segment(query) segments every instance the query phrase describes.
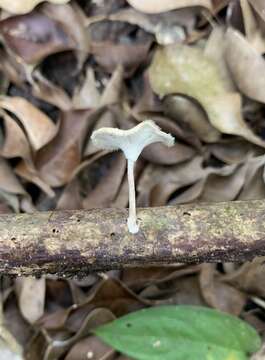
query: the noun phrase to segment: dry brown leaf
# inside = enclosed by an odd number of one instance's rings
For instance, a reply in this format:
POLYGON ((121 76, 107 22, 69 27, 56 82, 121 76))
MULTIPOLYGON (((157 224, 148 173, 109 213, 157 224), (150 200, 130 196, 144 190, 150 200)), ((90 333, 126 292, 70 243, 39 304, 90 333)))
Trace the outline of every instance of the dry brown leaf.
POLYGON ((236 90, 235 85, 232 78, 226 63, 225 54, 226 39, 225 38, 225 29, 220 26, 215 26, 208 39, 204 50, 204 54, 214 61, 218 69, 220 75, 222 79, 225 83, 228 91, 233 92, 236 90))
MULTIPOLYGON (((140 206, 159 206, 166 205, 167 202, 172 195, 179 190, 188 186, 193 185, 200 181, 196 194, 200 195, 204 186, 204 182, 210 174, 219 174, 223 176, 228 176, 234 173, 236 167, 235 165, 225 166, 223 168, 203 167, 203 157, 198 156, 188 162, 170 167, 156 166, 148 165, 139 180, 137 188, 139 195, 138 201, 140 206)), ((173 202, 178 203, 177 197, 175 196, 173 202)))
POLYGON ((251 154, 255 155, 259 155, 261 149, 258 147, 256 147, 249 143, 243 140, 229 140, 222 142, 209 145, 208 149, 209 149, 212 154, 218 159, 228 164, 236 164, 244 162, 251 154))
POLYGON ((5 200, 6 203, 14 209, 14 211, 18 212, 19 208, 19 200, 18 196, 27 197, 28 197, 28 195, 13 172, 11 167, 10 166, 4 159, 0 158, 0 197, 5 200))
POLYGON ((76 50, 79 62, 80 69, 87 56, 89 50, 90 44, 90 40, 85 28, 84 17, 80 9, 81 8, 77 8, 77 3, 75 6, 70 4, 66 4, 58 5, 50 3, 45 3, 41 8, 41 12, 57 23, 62 25, 62 30, 66 31, 67 35, 74 41, 74 49, 76 50))
MULTIPOLYGON (((71 312, 64 327, 70 331, 75 332, 79 330, 84 320, 93 309, 104 308, 113 314, 118 317, 137 310, 152 304, 152 302, 144 299, 137 295, 124 284, 120 281, 113 278, 109 278, 106 274, 105 279, 95 285, 90 292, 85 303, 79 306, 71 312)), ((103 312, 103 318, 106 318, 103 312)))
POLYGON ((124 71, 122 66, 118 65, 111 77, 104 90, 100 99, 100 106, 105 106, 120 103, 121 101, 123 87, 123 83, 124 71))
POLYGON ((4 39, 5 44, 9 48, 23 61, 28 64, 36 64, 49 55, 61 51, 75 49, 76 45, 75 41, 74 41, 61 24, 38 12, 35 11, 26 15, 19 15, 8 18, 0 22, 0 31, 4 39))
POLYGON ((126 160, 123 154, 119 153, 115 154, 115 158, 110 167, 109 171, 98 181, 96 186, 86 197, 83 201, 83 207, 86 209, 105 207, 111 207, 112 203, 115 199, 118 193, 123 178, 125 174, 126 168, 126 160))
POLYGON ((200 6, 207 8, 208 10, 212 10, 212 6, 211 1, 207 0, 162 0, 164 1, 156 0, 127 0, 129 4, 137 10, 146 13, 154 14, 157 13, 170 11, 176 9, 187 7, 200 6))
POLYGON ((33 72, 31 82, 32 88, 32 92, 34 96, 49 103, 54 105, 63 111, 69 111, 72 107, 72 102, 67 93, 61 88, 57 86, 43 76, 38 70, 33 72))
POLYGON ((186 189, 178 195, 168 202, 168 205, 175 206, 173 205, 189 203, 194 202, 200 197, 203 191, 206 181, 206 179, 202 179, 193 184, 187 189, 186 189))
POLYGON ((243 164, 232 174, 228 176, 221 176, 217 174, 213 174, 208 177, 204 186, 204 189, 198 201, 207 202, 211 202, 230 201, 235 200, 243 186, 245 182, 245 178, 247 173, 247 165, 243 164))
POLYGON ((192 12, 187 12, 187 9, 183 9, 164 14, 148 15, 138 11, 132 8, 126 8, 112 14, 107 17, 108 20, 115 21, 126 22, 130 24, 139 26, 140 28, 145 30, 146 32, 154 34, 156 37, 157 43, 161 45, 166 45, 177 42, 181 42, 185 40, 185 34, 184 27, 190 31, 194 27, 194 23, 196 11, 193 16, 192 12))
POLYGON ((248 0, 249 2, 256 11, 256 12, 265 22, 265 4, 263 0, 248 0))
POLYGON ((246 178, 241 192, 237 200, 250 200, 265 199, 264 167, 265 161, 265 155, 249 159, 246 164, 247 168, 246 178))
POLYGON ((80 189, 78 181, 75 179, 66 185, 58 201, 56 208, 59 210, 59 209, 64 210, 77 210, 82 208, 82 202, 80 194, 80 189))
POLYGON ((199 139, 208 143, 215 142, 220 138, 220 134, 209 122, 206 113, 195 103, 192 100, 182 96, 176 95, 170 95, 165 97, 163 102, 164 108, 165 113, 170 117, 175 120, 181 125, 185 126, 192 131, 197 135, 199 139))
POLYGON ((15 168, 15 173, 22 178, 27 181, 34 184, 38 187, 51 198, 55 196, 54 192, 51 188, 40 176, 35 168, 36 167, 28 166, 28 165, 25 161, 21 161, 15 168))
POLYGON ((50 343, 46 351, 44 359, 56 359, 67 352, 73 345, 81 339, 86 337, 91 334, 91 330, 98 326, 103 325, 115 319, 115 317, 108 309, 102 308, 97 309, 93 310, 86 316, 82 320, 79 328, 76 330, 74 335, 66 340, 59 340, 50 338, 50 343))
POLYGON ((201 268, 200 279, 200 287, 204 298, 208 305, 218 310, 226 312, 236 316, 240 315, 246 303, 246 296, 241 292, 235 288, 224 283, 218 280, 215 275, 216 270, 215 269, 216 265, 212 264, 203 264, 201 268))
POLYGON ((25 99, 20 97, 6 97, 0 97, 0 107, 12 113, 16 116, 23 126, 28 137, 33 150, 38 150, 52 140, 57 132, 58 128, 54 124, 49 117, 42 112, 25 99))
POLYGON ((148 146, 142 151, 141 157, 150 162, 153 163, 165 165, 172 165, 191 159, 195 154, 194 149, 183 144, 179 143, 175 140, 175 145, 169 148, 162 145, 163 144, 156 143, 148 146))
POLYGON ((81 150, 83 142, 90 124, 88 115, 90 111, 80 110, 78 111, 74 111, 63 113, 61 115, 59 131, 57 136, 45 147, 38 153, 35 163, 40 176, 44 181, 44 182, 53 187, 58 187, 66 184, 71 178, 74 171, 79 164, 81 159, 81 150))
POLYGON ((242 116, 241 104, 242 100, 239 93, 233 93, 229 92, 229 87, 219 73, 218 67, 213 60, 205 55, 201 49, 183 45, 177 44, 158 49, 154 57, 153 62, 149 70, 150 80, 151 85, 154 91, 162 97, 169 94, 179 93, 195 99, 201 104, 207 113, 211 124, 218 130, 226 134, 239 135, 260 146, 265 147, 265 142, 255 134, 247 125, 242 116))
POLYGON ((65 358, 65 360, 85 360, 89 359, 98 360, 114 360, 116 357, 115 350, 109 346, 103 343, 99 338, 94 336, 90 336, 90 337, 83 339, 74 345, 65 358))
POLYGON ((81 87, 75 89, 75 93, 73 97, 73 103, 74 109, 83 109, 96 108, 99 106, 100 102, 100 94, 96 83, 95 74, 92 68, 88 67, 86 71, 86 75, 83 83, 81 87))
MULTIPOLYGON (((45 0, 22 0, 24 1, 18 0, 11 0, 13 1, 7 0, 1 0, 0 3, 0 8, 2 8, 7 11, 11 13, 20 14, 22 14, 30 12, 36 6, 40 3, 44 1, 45 0)), ((68 2, 70 0, 46 0, 52 3, 59 4, 63 4, 68 2)))
POLYGON ((30 164, 32 164, 32 160, 31 149, 27 138, 24 132, 15 120, 9 116, 7 112, 2 111, 5 133, 5 137, 3 145, 0 151, 1 155, 6 158, 11 158, 20 157, 30 164))
POLYGON ((264 256, 259 258, 255 258, 252 262, 247 262, 241 266, 236 270, 230 274, 224 275, 220 278, 224 281, 235 286, 248 294, 264 297, 265 295, 264 281, 265 275, 265 260, 264 256))
POLYGON ((16 288, 18 300, 19 307, 21 312, 23 316, 29 323, 34 324, 44 313, 45 298, 46 282, 45 278, 37 279, 30 277, 23 278, 18 278, 16 281, 16 288))
POLYGON ((265 95, 264 91, 265 83, 265 62, 263 58, 248 42, 239 32, 230 28, 226 33, 225 40, 226 47, 225 54, 228 65, 230 70, 239 89, 247 96, 258 101, 265 102, 265 95))
POLYGON ((248 0, 240 0, 240 4, 243 17, 244 21, 244 25, 246 37, 247 39, 256 51, 261 54, 264 53, 265 49, 265 40, 262 33, 257 20, 250 5, 248 0))
POLYGON ((95 42, 91 43, 91 51, 94 56, 96 61, 106 72, 111 73, 116 69, 118 65, 122 65, 125 71, 125 76, 131 76, 132 74, 139 66, 147 61, 147 55, 149 51, 151 45, 151 41, 149 39, 146 43, 132 44, 122 44, 124 43, 116 44, 109 41, 95 42))

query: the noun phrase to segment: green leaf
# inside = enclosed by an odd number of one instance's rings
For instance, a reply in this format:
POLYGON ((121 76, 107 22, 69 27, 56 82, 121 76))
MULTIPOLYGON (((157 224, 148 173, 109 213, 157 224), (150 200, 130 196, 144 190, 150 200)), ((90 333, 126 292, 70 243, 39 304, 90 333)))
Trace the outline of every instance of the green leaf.
POLYGON ((240 360, 247 360, 247 355, 257 351, 261 345, 261 341, 257 333, 251 326, 235 317, 207 308, 188 306, 162 306, 142 310, 127 315, 99 328, 94 331, 101 339, 119 351, 137 360, 240 360))

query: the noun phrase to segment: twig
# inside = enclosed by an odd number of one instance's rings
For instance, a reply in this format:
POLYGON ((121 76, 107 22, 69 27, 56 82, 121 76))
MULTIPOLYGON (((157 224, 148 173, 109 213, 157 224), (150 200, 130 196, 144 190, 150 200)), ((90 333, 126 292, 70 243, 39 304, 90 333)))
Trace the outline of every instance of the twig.
POLYGON ((140 231, 135 235, 129 233, 126 222, 128 211, 124 209, 104 209, 85 211, 58 211, 53 213, 47 212, 31 214, 7 215, 0 217, 0 274, 34 275, 39 276, 44 273, 52 273, 62 276, 76 275, 83 276, 91 271, 99 271, 130 266, 139 266, 162 265, 178 263, 211 262, 239 262, 265 255, 265 201, 247 201, 245 202, 236 202, 209 204, 186 205, 175 207, 167 207, 139 209, 138 215, 140 224, 140 231))

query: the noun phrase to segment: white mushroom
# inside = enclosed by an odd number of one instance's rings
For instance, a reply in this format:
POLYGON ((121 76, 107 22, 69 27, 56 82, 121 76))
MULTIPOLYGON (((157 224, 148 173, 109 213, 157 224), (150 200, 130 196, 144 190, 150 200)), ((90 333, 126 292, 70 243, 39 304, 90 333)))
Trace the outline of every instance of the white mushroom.
POLYGON ((127 221, 129 232, 134 234, 139 231, 139 227, 137 223, 136 212, 135 190, 134 173, 134 164, 145 147, 153 143, 161 142, 170 147, 174 145, 174 139, 171 135, 164 132, 151 120, 147 120, 128 130, 123 130, 116 128, 102 128, 93 132, 91 137, 92 141, 97 148, 113 151, 118 149, 122 150, 127 160, 127 166, 129 189, 129 216, 127 221))

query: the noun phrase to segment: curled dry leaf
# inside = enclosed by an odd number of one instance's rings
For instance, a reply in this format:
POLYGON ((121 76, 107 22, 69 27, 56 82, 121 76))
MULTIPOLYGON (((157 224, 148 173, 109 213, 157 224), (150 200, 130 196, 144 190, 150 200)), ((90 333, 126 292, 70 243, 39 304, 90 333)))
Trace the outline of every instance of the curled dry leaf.
POLYGON ((164 1, 156 0, 127 0, 129 4, 137 10, 142 12, 147 13, 153 14, 158 13, 170 11, 176 9, 187 7, 199 6, 204 7, 210 10, 212 9, 212 5, 210 0, 162 0, 164 1))
POLYGON ((264 297, 265 295, 264 281, 265 273, 265 260, 264 256, 259 258, 255 258, 252 262, 247 262, 230 274, 224 275, 221 277, 223 281, 233 285, 245 292, 250 293, 257 296, 264 297))
POLYGON ((31 151, 30 145, 25 133, 15 120, 9 116, 7 112, 2 111, 5 133, 5 137, 3 145, 1 149, 0 148, 0 153, 3 157, 7 158, 11 158, 20 157, 30 164, 32 164, 32 160, 31 151))
POLYGON ((213 60, 205 55, 202 50, 198 48, 194 48, 184 45, 172 45, 158 49, 155 55, 149 72, 151 85, 154 91, 162 97, 170 94, 179 93, 195 99, 202 105, 206 112, 212 125, 218 130, 223 133, 237 135, 244 137, 249 141, 261 146, 265 148, 265 142, 256 135, 253 132, 247 125, 242 117, 241 110, 241 98, 239 93, 230 93, 228 86, 219 73, 218 68, 213 60))
POLYGON ((199 277, 202 294, 208 305, 218 310, 226 312, 236 316, 240 315, 246 303, 246 296, 241 292, 235 288, 231 286, 216 279, 216 273, 217 273, 215 269, 216 265, 212 264, 203 264, 201 268, 200 277, 199 277))
MULTIPOLYGON (((99 178, 97 183, 95 187, 91 183, 91 190, 84 199, 83 204, 84 208, 88 209, 100 207, 111 207, 112 203, 115 199, 117 195, 126 171, 126 160, 122 154, 119 153, 114 155, 108 155, 104 158, 101 159, 101 165, 103 160, 106 165, 107 169, 103 177, 99 178), (106 163, 109 162, 109 165, 106 163)), ((95 172, 95 168, 96 164, 94 163, 86 172, 86 177, 92 179, 92 173, 95 172)))
POLYGON ((0 197, 4 199, 7 204, 14 209, 14 211, 18 212, 19 210, 19 200, 18 196, 27 197, 28 195, 22 186, 12 170, 12 169, 8 163, 4 159, 0 158, 0 197))
POLYGON ((96 208, 103 207, 111 207, 112 203, 115 199, 117 195, 126 170, 126 160, 124 156, 119 153, 115 158, 114 162, 107 173, 101 179, 97 184, 95 188, 87 195, 83 202, 83 207, 86 209, 96 208))
POLYGON ((50 346, 46 349, 45 359, 52 359, 57 358, 61 355, 65 354, 75 343, 91 334, 92 330, 99 326, 107 323, 114 320, 115 318, 111 311, 102 307, 93 310, 88 313, 84 318, 82 315, 79 322, 80 324, 79 328, 74 331, 75 334, 66 340, 62 340, 50 339, 50 346))
POLYGON ((265 159, 265 155, 262 156, 254 157, 255 158, 250 157, 246 163, 247 169, 246 178, 241 192, 238 198, 240 200, 248 200, 263 199, 265 198, 264 169, 265 159))
POLYGON ((183 144, 179 143, 175 141, 175 143, 171 148, 166 147, 159 143, 152 144, 144 149, 141 155, 145 159, 152 163, 160 164, 165 165, 171 165, 176 164, 190 159, 196 154, 194 149, 183 144))
POLYGON ((100 99, 100 106, 105 106, 115 104, 120 102, 122 94, 123 86, 124 70, 122 66, 118 65, 111 77, 104 90, 100 99))
POLYGON ((225 29, 220 26, 215 26, 209 37, 205 46, 204 53, 208 58, 212 59, 218 69, 219 74, 223 81, 226 85, 226 89, 230 92, 236 91, 236 88, 227 65, 225 57, 226 40, 225 37, 225 29))
MULTIPOLYGON (((229 176, 235 171, 236 167, 235 165, 225 166, 223 168, 203 167, 203 159, 201 156, 197 156, 188 162, 170 167, 171 168, 160 166, 147 166, 140 179, 137 188, 139 195, 139 201, 141 205, 145 198, 145 206, 159 206, 166 205, 170 197, 171 197, 179 190, 198 183, 198 187, 194 189, 196 193, 188 194, 193 199, 195 195, 199 196, 204 188, 205 181, 210 174, 219 174, 223 176, 229 176)), ((176 194, 172 203, 178 203, 176 194)))
MULTIPOLYGON (((11 0, 13 1, 5 0, 1 0, 0 3, 0 8, 2 8, 7 11, 11 13, 18 14, 22 14, 30 12, 36 6, 40 3, 44 1, 45 0, 22 0, 24 1, 18 0, 11 0)), ((58 4, 62 4, 66 3, 71 0, 46 0, 52 3, 58 4)))
POLYGON ((81 161, 81 151, 84 138, 90 125, 89 116, 90 111, 81 110, 79 111, 72 111, 61 114, 59 131, 57 136, 44 148, 39 152, 36 158, 35 163, 40 176, 47 184, 53 187, 58 187, 66 184, 71 178, 74 171, 81 161))
POLYGON ((63 191, 63 192, 59 199, 57 204, 56 209, 67 210, 74 210, 81 209, 82 207, 82 202, 80 194, 80 188, 78 183, 76 179, 74 179, 68 184, 66 186, 63 191))
POLYGON ((15 169, 15 173, 22 178, 27 181, 34 184, 38 187, 51 198, 55 196, 54 192, 51 188, 40 176, 38 172, 35 167, 29 166, 28 165, 25 161, 21 161, 16 167, 15 169))
POLYGON ((65 360, 70 360, 93 359, 98 360, 102 359, 107 360, 112 360, 116 359, 116 352, 111 347, 107 345, 96 336, 91 336, 81 340, 74 345, 65 358, 65 360))
POLYGON ((12 113, 16 116, 23 126, 27 135, 33 150, 37 151, 49 142, 54 137, 58 130, 57 126, 52 122, 50 118, 24 98, 18 97, 6 97, 0 97, 0 107, 12 113))
POLYGON ((90 42, 89 37, 85 28, 84 19, 82 11, 76 6, 70 4, 66 4, 58 6, 51 3, 45 3, 42 7, 40 11, 58 24, 62 24, 62 30, 66 32, 70 39, 74 40, 74 48, 77 52, 79 63, 80 68, 85 60, 90 46, 90 42))
POLYGON ((75 91, 73 98, 73 103, 74 109, 78 110, 92 108, 96 108, 99 106, 100 100, 100 94, 96 83, 95 74, 92 68, 88 67, 86 71, 86 73, 85 78, 81 87, 80 88, 76 88, 75 91))
POLYGON ((43 76, 38 70, 33 72, 31 82, 32 88, 32 92, 34 96, 51 104, 57 107, 63 111, 69 111, 72 107, 72 102, 68 95, 62 88, 57 86, 43 76))
POLYGON ((227 164, 234 164, 243 163, 251 154, 258 155, 261 153, 260 148, 247 142, 243 140, 233 140, 229 140, 222 142, 210 145, 209 150, 216 158, 227 164))
POLYGON ((256 12, 265 22, 265 4, 263 0, 248 0, 249 2, 256 11, 256 12))
POLYGON ((194 25, 193 20, 194 22, 195 16, 192 20, 192 13, 183 12, 187 9, 183 9, 180 11, 172 11, 171 13, 151 15, 147 15, 132 8, 127 9, 123 9, 108 16, 107 19, 113 21, 127 22, 127 23, 138 26, 146 31, 155 35, 158 44, 162 45, 166 45, 177 42, 182 42, 185 38, 185 34, 184 27, 190 30, 194 25), (185 14, 187 19, 190 14, 190 17, 188 21, 183 21, 183 16, 185 19, 185 14))
POLYGON ((243 163, 233 174, 226 176, 219 175, 217 174, 213 174, 208 177, 204 186, 204 189, 199 199, 200 201, 205 202, 211 202, 230 201, 235 200, 238 195, 244 184, 247 171, 247 165, 243 163))
POLYGON ((26 15, 19 15, 8 18, 0 22, 0 32, 4 39, 5 45, 9 48, 27 64, 36 64, 49 55, 66 50, 75 49, 75 42, 60 23, 55 21, 47 16, 36 11, 26 15))
POLYGON ((197 135, 199 139, 208 143, 215 142, 220 138, 220 134, 209 122, 206 113, 194 102, 192 100, 182 96, 176 95, 169 95, 165 97, 163 102, 164 106, 164 110, 166 114, 177 121, 180 125, 184 124, 183 125, 192 131, 197 135))
POLYGON ((16 288, 18 300, 19 307, 21 312, 23 316, 29 323, 34 324, 44 313, 45 297, 46 281, 44 277, 40 279, 36 279, 31 277, 26 277, 24 278, 18 278, 16 281, 16 288))
POLYGON ((225 55, 229 68, 238 87, 245 95, 253 99, 265 103, 265 97, 264 89, 265 85, 265 60, 249 43, 243 35, 234 29, 230 28, 226 33, 225 39, 226 43, 225 55))
POLYGON ((147 55, 149 51, 151 45, 151 41, 149 40, 144 43, 134 44, 112 43, 108 41, 97 42, 91 43, 91 51, 94 56, 96 61, 106 72, 111 73, 116 69, 118 65, 122 65, 125 71, 126 76, 131 76, 132 74, 139 66, 147 61, 147 55))
POLYGON ((253 9, 251 5, 250 4, 249 0, 240 0, 240 5, 243 17, 244 23, 244 32, 246 36, 247 39, 253 47, 257 51, 261 54, 264 53, 265 49, 265 39, 264 39, 262 31, 259 25, 258 18, 255 14, 253 9))

